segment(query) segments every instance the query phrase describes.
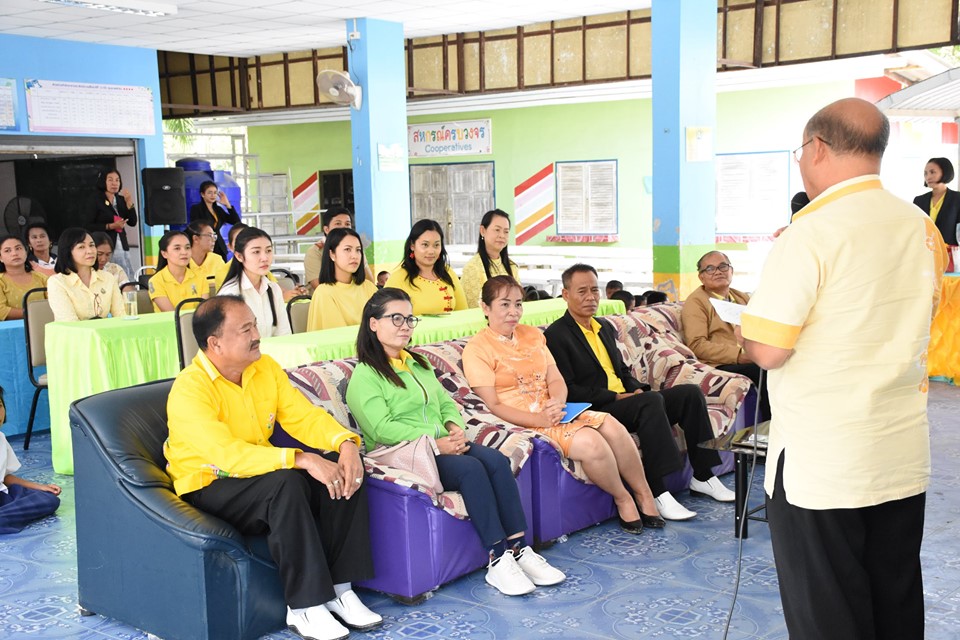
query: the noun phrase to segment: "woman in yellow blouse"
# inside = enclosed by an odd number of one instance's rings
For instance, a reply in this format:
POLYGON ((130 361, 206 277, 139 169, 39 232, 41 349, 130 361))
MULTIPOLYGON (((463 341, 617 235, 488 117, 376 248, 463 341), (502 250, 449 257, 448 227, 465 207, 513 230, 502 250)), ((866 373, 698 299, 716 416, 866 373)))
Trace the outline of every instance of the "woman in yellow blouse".
POLYGON ((207 283, 208 288, 213 285, 217 271, 225 264, 223 258, 218 254, 214 252, 214 248, 217 235, 213 227, 209 222, 202 220, 195 220, 187 226, 186 231, 191 247, 191 253, 190 268, 199 274, 202 280, 207 283))
POLYGON ((504 211, 495 209, 485 213, 481 221, 477 252, 464 266, 461 279, 467 303, 470 308, 480 307, 481 288, 486 280, 497 275, 511 276, 519 282, 518 273, 519 267, 509 259, 507 246, 509 239, 510 219, 504 211))
POLYGON ((322 251, 321 264, 318 276, 319 283, 313 294, 308 315, 307 330, 311 331, 359 324, 365 304, 378 289, 375 284, 367 280, 363 250, 359 234, 350 227, 334 228, 328 233, 322 251))
POLYGON ((72 321, 99 318, 125 316, 122 295, 115 277, 111 274, 98 269, 96 246, 91 234, 83 228, 75 227, 64 230, 58 241, 59 254, 55 268, 56 273, 47 280, 48 297, 55 321, 72 321))
POLYGON ((439 314, 468 308, 461 283, 453 271, 449 266, 441 226, 431 219, 423 219, 414 224, 404 244, 406 254, 403 258, 400 267, 391 274, 385 286, 398 288, 406 292, 411 298, 414 314, 421 315, 439 314))
POLYGON ((164 233, 159 242, 160 255, 157 266, 157 271, 149 280, 149 293, 155 311, 172 311, 183 299, 201 297, 206 298, 209 294, 209 287, 197 272, 190 269, 191 251, 190 241, 184 232, 171 230, 164 233))
MULTIPOLYGON (((27 260, 27 251, 21 239, 8 235, 0 238, 0 320, 14 320, 23 318, 22 300, 27 291, 36 288, 46 287, 47 276, 34 270, 27 260)), ((30 300, 44 298, 43 294, 34 294, 30 300)))

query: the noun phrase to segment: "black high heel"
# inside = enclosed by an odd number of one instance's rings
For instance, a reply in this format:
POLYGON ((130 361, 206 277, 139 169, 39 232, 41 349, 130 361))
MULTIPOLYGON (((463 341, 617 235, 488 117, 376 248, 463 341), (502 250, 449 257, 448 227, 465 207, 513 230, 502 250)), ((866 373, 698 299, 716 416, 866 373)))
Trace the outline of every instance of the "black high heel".
POLYGON ((643 515, 641 512, 641 519, 627 522, 618 515, 619 527, 625 532, 636 535, 642 532, 644 525, 643 515))
POLYGON ((644 513, 639 502, 634 499, 643 525, 652 529, 661 529, 665 527, 665 521, 660 515, 649 515, 644 513))

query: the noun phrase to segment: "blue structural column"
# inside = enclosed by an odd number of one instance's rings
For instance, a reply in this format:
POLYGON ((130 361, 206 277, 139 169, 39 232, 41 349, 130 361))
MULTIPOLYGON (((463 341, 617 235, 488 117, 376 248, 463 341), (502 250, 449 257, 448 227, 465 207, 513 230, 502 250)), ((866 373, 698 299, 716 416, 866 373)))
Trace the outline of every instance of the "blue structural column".
POLYGON ((362 103, 360 110, 351 109, 351 122, 355 215, 358 230, 368 241, 367 260, 373 264, 396 263, 401 259, 403 242, 410 228, 410 198, 407 136, 405 53, 402 24, 374 19, 361 18, 347 20, 348 60, 351 78, 363 88, 362 103))
POLYGON ((716 118, 717 0, 652 0, 653 202, 654 286, 681 300, 699 285, 694 264, 701 255, 715 246, 715 174, 713 144, 716 118))

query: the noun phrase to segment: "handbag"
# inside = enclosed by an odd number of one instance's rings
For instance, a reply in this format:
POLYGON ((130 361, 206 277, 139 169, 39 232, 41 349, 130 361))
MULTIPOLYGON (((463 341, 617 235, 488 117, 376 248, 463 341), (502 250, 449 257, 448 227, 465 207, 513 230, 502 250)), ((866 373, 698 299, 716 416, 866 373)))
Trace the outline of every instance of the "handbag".
POLYGON ((405 441, 392 446, 380 446, 365 454, 367 457, 391 467, 412 473, 422 479, 424 486, 428 487, 436 494, 440 495, 443 491, 436 462, 436 456, 440 453, 435 440, 427 435, 422 435, 415 440, 405 441))

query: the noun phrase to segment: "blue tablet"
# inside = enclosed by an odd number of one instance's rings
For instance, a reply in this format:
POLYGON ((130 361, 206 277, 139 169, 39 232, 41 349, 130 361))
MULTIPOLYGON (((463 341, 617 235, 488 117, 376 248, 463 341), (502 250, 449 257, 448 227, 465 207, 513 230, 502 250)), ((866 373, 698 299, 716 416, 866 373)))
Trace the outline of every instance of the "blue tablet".
POLYGON ((591 403, 566 403, 564 409, 564 414, 560 421, 561 424, 565 424, 572 421, 584 411, 588 409, 591 405, 591 403))

